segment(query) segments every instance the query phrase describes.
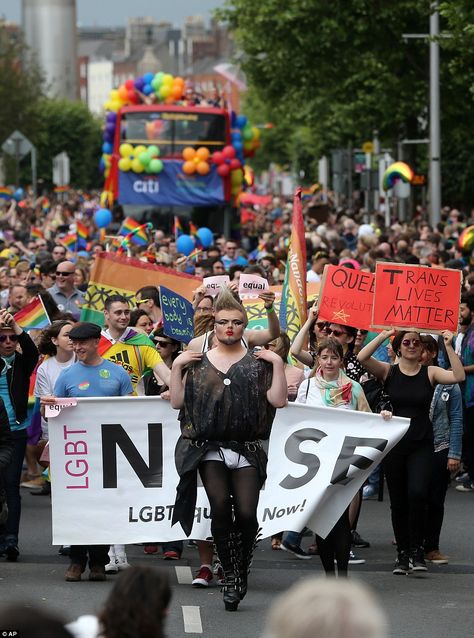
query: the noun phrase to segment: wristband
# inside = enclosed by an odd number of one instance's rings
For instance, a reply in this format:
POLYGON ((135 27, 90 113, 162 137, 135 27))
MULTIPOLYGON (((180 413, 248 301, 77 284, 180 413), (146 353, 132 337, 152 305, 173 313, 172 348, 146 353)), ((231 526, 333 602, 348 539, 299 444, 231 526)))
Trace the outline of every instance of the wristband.
POLYGON ((272 305, 268 307, 266 305, 265 308, 267 312, 267 313, 271 313, 276 311, 275 310, 273 303, 272 305))

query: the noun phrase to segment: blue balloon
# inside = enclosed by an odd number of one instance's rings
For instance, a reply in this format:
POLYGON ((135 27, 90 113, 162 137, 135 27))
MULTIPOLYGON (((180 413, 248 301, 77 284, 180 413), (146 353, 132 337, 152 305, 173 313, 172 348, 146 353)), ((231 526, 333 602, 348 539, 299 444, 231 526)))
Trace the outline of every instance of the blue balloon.
POLYGON ((193 238, 189 235, 181 235, 176 242, 176 248, 178 252, 186 256, 190 254, 195 248, 195 244, 193 238))
POLYGON ((206 249, 210 246, 212 245, 214 237, 212 232, 209 228, 205 227, 200 227, 197 232, 197 235, 204 249, 206 249))
POLYGON ((109 142, 105 142, 102 146, 102 152, 105 154, 111 154, 113 151, 113 145, 109 142))
POLYGON ((78 251, 77 256, 80 257, 88 258, 89 256, 89 252, 84 250, 80 250, 82 251, 78 251))
POLYGON ((236 141, 241 141, 242 139, 242 135, 240 131, 238 132, 232 132, 231 137, 232 143, 234 143, 236 141))
POLYGON ((24 192, 23 188, 20 187, 15 191, 13 196, 16 201, 18 201, 22 200, 24 196, 24 192))
POLYGON ((242 129, 247 123, 247 117, 243 115, 238 115, 236 118, 236 125, 237 127, 242 129))
POLYGON ((149 95, 154 91, 153 87, 149 84, 145 84, 142 90, 142 91, 145 95, 149 95))
POLYGON ((235 111, 231 111, 231 127, 235 127, 236 125, 236 123, 237 115, 235 111))
POLYGON ((107 122, 111 123, 115 123, 116 122, 117 116, 116 112, 111 111, 107 114, 106 118, 107 122))
POLYGON ((154 74, 150 72, 148 72, 143 75, 143 80, 145 84, 151 85, 151 83, 154 78, 154 74))
POLYGON ((106 209, 100 209, 96 211, 94 218, 97 228, 106 228, 112 221, 112 214, 110 210, 106 209))
POLYGON ((235 141, 234 143, 233 141, 233 146, 237 154, 244 149, 243 145, 241 141, 235 141))
POLYGON ((135 88, 141 91, 142 90, 145 83, 142 77, 138 77, 134 82, 134 84, 135 88))
POLYGON ((103 158, 101 158, 99 162, 99 170, 102 174, 104 172, 106 167, 103 158))

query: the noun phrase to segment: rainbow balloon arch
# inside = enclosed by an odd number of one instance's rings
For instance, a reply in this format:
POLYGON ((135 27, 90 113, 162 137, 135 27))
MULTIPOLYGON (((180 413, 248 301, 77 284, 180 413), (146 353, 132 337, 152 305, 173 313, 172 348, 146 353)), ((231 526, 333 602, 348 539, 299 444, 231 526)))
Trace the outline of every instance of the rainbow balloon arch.
MULTIPOLYGON (((104 174, 105 180, 104 188, 101 198, 101 204, 111 206, 115 198, 112 180, 114 166, 124 173, 142 174, 156 176, 163 172, 167 160, 161 156, 159 147, 153 143, 149 145, 141 144, 135 145, 125 142, 119 146, 119 157, 114 156, 114 143, 119 112, 122 107, 143 104, 157 104, 175 106, 183 106, 199 109, 199 106, 187 104, 186 91, 190 85, 183 78, 166 73, 159 72, 154 74, 148 73, 134 79, 130 78, 117 88, 111 91, 108 100, 104 103, 105 117, 103 136, 102 153, 99 164, 99 170, 104 174)), ((236 200, 246 182, 245 177, 246 159, 254 156, 261 143, 261 132, 259 128, 251 125, 245 115, 230 112, 231 142, 221 150, 212 153, 205 147, 188 147, 183 150, 181 168, 183 174, 188 177, 208 175, 213 164, 217 167, 217 173, 224 182, 230 195, 236 200)))

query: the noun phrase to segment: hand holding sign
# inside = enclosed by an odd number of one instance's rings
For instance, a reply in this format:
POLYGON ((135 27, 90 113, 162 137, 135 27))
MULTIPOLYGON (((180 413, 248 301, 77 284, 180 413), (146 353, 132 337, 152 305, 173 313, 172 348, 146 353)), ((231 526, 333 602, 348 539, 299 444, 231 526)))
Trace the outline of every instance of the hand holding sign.
MULTIPOLYGON (((45 408, 45 418, 52 418, 56 417, 61 413, 62 409, 69 407, 73 407, 77 405, 77 399, 64 399, 54 398, 54 403, 48 402, 44 402, 45 408)), ((53 397, 45 397, 45 399, 50 399, 53 397)))

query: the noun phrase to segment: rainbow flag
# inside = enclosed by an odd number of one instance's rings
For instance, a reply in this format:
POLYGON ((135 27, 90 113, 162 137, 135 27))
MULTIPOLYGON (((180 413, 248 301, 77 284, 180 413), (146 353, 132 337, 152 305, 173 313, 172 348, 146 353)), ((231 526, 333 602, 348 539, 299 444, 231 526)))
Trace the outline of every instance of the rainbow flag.
POLYGON ((82 222, 78 221, 76 222, 77 244, 77 249, 85 249, 87 246, 87 241, 89 237, 89 229, 82 222))
POLYGON ((178 216, 174 216, 173 233, 176 239, 182 235, 183 233, 184 235, 184 230, 180 220, 178 216))
POLYGON ((201 248, 203 247, 198 235, 198 229, 191 220, 189 223, 189 229, 190 235, 194 238, 195 242, 197 248, 201 248))
POLYGON ((32 226, 30 231, 30 235, 32 239, 44 239, 44 234, 42 230, 43 229, 37 228, 39 227, 32 226))
POLYGON ((54 192, 57 193, 65 193, 69 191, 69 185, 65 185, 61 186, 55 186, 54 188, 54 192))
POLYGON ((42 210, 45 212, 49 211, 50 207, 50 202, 48 198, 44 197, 42 204, 42 210))
MULTIPOLYGON (((131 217, 126 217, 123 221, 119 231, 119 235, 126 236, 140 226, 142 225, 131 217)), ((144 246, 149 243, 145 227, 143 229, 131 236, 130 238, 130 242, 140 246, 144 246)))
POLYGON ((282 290, 282 297, 280 306, 279 319, 282 330, 286 330, 291 327, 290 340, 294 338, 306 320, 307 314, 307 287, 306 276, 307 266, 305 233, 301 199, 301 189, 299 186, 295 193, 293 206, 292 229, 285 272, 285 278, 282 290))
POLYGON ((43 329, 51 324, 50 320, 42 301, 41 297, 37 296, 21 310, 14 315, 14 318, 17 324, 26 331, 34 329, 43 329))
POLYGON ((77 242, 77 237, 76 233, 69 233, 69 234, 60 239, 59 238, 59 242, 69 250, 75 250, 77 242))
POLYGON ((0 187, 0 198, 3 199, 11 199, 11 198, 13 194, 11 189, 7 187, 0 187))

